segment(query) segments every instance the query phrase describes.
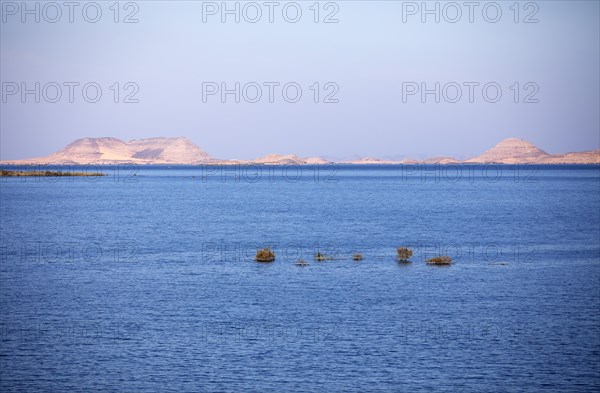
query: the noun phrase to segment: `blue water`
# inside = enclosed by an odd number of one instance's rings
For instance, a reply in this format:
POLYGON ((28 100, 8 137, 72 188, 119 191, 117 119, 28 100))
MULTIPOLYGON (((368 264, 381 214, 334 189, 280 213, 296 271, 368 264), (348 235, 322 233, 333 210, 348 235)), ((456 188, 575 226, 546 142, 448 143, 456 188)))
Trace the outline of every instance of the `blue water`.
POLYGON ((153 167, 102 168, 106 178, 0 178, 1 255, 0 276, 0 391, 55 392, 327 391, 331 392, 400 391, 529 391, 599 391, 600 383, 600 166, 499 167, 377 166, 294 167, 153 167), (271 264, 253 262, 255 249, 269 244, 278 258, 271 264), (448 267, 426 265, 425 259, 440 254, 450 255, 455 263, 448 267), (395 248, 404 245, 415 250, 410 263, 395 262, 395 248), (316 263, 312 256, 319 250, 335 259, 316 263), (303 268, 293 264, 301 257, 311 264, 303 268), (354 252, 363 253, 363 261, 351 261, 354 252))

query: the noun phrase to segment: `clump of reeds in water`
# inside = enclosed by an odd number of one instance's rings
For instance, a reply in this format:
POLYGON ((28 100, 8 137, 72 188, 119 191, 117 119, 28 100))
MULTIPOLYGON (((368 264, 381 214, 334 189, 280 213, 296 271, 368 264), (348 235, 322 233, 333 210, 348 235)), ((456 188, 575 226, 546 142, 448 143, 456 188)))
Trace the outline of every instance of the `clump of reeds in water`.
POLYGON ((273 251, 271 251, 269 246, 268 246, 263 249, 258 249, 255 258, 255 260, 259 262, 271 262, 275 260, 275 255, 273 251))
POLYGON ((363 260, 363 258, 362 254, 358 253, 354 253, 356 254, 353 254, 352 259, 355 261, 359 261, 363 260))
POLYGON ((333 257, 328 256, 319 252, 318 251, 315 255, 314 259, 317 261, 333 260, 333 257))
POLYGON ((429 264, 440 265, 450 265, 451 263, 451 257, 449 256, 438 256, 436 257, 430 258, 425 261, 429 264))
POLYGON ((0 176, 5 177, 62 177, 77 176, 81 177, 90 176, 105 176, 105 174, 96 172, 73 172, 51 171, 24 171, 4 170, 0 170, 0 176))
POLYGON ((413 253, 414 252, 410 249, 405 247, 399 247, 396 249, 397 253, 397 257, 398 261, 405 262, 406 262, 412 257, 413 253))

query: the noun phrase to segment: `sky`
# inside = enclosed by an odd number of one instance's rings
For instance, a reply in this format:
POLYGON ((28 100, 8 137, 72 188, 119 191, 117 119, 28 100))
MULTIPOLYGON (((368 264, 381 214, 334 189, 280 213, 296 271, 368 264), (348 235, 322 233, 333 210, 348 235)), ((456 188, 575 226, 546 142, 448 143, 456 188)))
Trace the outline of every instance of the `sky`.
POLYGON ((463 159, 475 156, 507 137, 525 138, 551 154, 600 148, 600 26, 600 9, 598 1, 522 1, 476 2, 472 9, 460 2, 427 2, 425 13, 422 2, 383 1, 287 2, 227 2, 225 13, 222 2, 156 1, 118 2, 111 1, 77 2, 72 10, 62 3, 28 2, 24 10, 21 2, 1 1, 0 78, 3 87, 0 114, 0 159, 7 160, 46 156, 79 138, 108 136, 126 140, 163 136, 185 136, 214 157, 226 159, 249 159, 272 153, 337 158, 375 157, 414 158, 447 155, 463 159))

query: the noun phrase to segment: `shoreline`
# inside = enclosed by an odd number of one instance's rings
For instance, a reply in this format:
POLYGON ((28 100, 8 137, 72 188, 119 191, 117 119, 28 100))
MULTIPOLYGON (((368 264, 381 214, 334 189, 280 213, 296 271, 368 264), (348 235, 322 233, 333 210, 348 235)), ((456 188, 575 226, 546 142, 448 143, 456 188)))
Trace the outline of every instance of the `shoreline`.
POLYGON ((102 173, 96 172, 72 172, 50 171, 23 171, 1 170, 0 173, 0 177, 76 177, 99 176, 105 176, 107 175, 102 173))
POLYGON ((600 162, 566 163, 559 162, 555 163, 518 162, 512 163, 490 162, 483 163, 473 162, 440 163, 422 162, 396 162, 374 163, 339 162, 317 163, 301 163, 289 162, 259 163, 248 161, 230 161, 187 163, 158 163, 120 162, 64 163, 45 163, 41 162, 29 163, 18 163, 17 162, 0 162, 0 166, 15 167, 33 167, 37 166, 52 167, 66 167, 71 166, 75 167, 96 166, 117 166, 121 165, 150 167, 153 166, 169 166, 186 167, 195 166, 199 167, 204 166, 233 166, 237 165, 256 166, 262 166, 266 167, 273 166, 332 166, 336 165, 341 166, 411 166, 419 165, 428 166, 476 166, 480 167, 492 165, 513 166, 517 165, 538 166, 600 166, 600 162))

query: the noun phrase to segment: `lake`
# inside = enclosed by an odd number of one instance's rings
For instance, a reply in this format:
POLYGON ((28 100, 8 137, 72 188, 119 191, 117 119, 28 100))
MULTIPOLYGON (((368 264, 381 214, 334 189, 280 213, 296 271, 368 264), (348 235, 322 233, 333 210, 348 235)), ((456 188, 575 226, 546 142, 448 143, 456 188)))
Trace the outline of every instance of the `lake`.
POLYGON ((104 177, 0 178, 1 255, 0 276, 0 391, 80 391, 84 392, 159 391, 185 392, 240 391, 328 391, 332 392, 397 391, 566 391, 597 392, 600 388, 600 166, 454 165, 335 165, 327 166, 174 166, 58 167, 64 170, 103 171, 104 177), (277 254, 274 263, 254 262, 256 250, 268 245, 277 254), (441 254, 453 257, 451 266, 431 266, 425 260, 441 254), (398 262, 394 256, 401 245, 414 251, 409 263, 398 262), (333 259, 314 262, 316 251, 333 259), (362 253, 363 261, 352 261, 353 253, 362 253), (309 266, 295 266, 297 259, 308 261, 309 266))

